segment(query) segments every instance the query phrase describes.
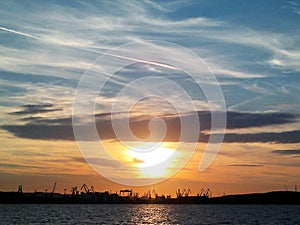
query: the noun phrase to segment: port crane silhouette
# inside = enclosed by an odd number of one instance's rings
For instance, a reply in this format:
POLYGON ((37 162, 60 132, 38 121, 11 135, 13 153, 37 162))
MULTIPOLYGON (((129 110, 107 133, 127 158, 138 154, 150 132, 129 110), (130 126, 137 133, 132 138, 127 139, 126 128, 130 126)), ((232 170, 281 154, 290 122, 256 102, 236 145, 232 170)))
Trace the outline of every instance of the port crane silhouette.
POLYGON ((184 189, 181 191, 180 188, 176 191, 176 194, 177 198, 186 197, 188 197, 191 192, 190 188, 184 189))
POLYGON ((52 193, 51 191, 52 195, 55 191, 56 185, 56 181, 53 186, 52 193))

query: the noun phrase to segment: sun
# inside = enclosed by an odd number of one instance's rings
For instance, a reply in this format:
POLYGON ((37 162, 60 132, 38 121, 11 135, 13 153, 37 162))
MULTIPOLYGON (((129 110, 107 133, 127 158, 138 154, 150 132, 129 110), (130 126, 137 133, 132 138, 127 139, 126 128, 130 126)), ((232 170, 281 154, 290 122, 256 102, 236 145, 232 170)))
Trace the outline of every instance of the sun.
POLYGON ((177 151, 178 143, 170 142, 123 142, 121 143, 106 143, 110 155, 113 159, 118 161, 124 164, 130 168, 130 178, 150 178, 156 179, 167 178, 173 175, 176 170, 180 167, 182 159, 182 152, 177 151))
POLYGON ((133 147, 135 148, 129 148, 128 151, 129 155, 134 158, 135 162, 139 164, 139 167, 148 167, 157 165, 167 160, 173 155, 174 151, 173 149, 168 148, 161 146, 164 144, 152 142, 148 142, 146 143, 139 144, 135 146, 133 147))
POLYGON ((174 161, 174 157, 176 152, 175 149, 169 148, 166 143, 147 142, 145 143, 137 143, 134 147, 128 148, 128 153, 132 159, 133 165, 139 169, 140 173, 144 176, 156 178, 166 176, 168 175, 168 169, 174 161))

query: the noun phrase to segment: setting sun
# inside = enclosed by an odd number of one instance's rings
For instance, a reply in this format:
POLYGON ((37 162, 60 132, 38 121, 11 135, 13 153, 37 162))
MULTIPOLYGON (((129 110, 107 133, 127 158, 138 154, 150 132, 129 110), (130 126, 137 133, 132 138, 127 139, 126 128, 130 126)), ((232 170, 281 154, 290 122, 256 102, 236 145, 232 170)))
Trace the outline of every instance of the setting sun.
POLYGON ((175 161, 176 153, 174 149, 167 147, 167 143, 145 142, 147 143, 140 143, 131 148, 128 148, 128 153, 132 160, 134 164, 141 172, 143 176, 156 177, 160 177, 168 175, 168 167, 175 161))

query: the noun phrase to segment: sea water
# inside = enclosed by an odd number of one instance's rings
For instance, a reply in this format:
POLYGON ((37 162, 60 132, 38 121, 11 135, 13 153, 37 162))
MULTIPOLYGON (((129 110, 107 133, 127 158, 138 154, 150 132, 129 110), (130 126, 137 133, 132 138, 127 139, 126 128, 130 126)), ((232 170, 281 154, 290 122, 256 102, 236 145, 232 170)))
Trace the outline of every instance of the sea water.
POLYGON ((300 205, 184 205, 138 204, 134 205, 128 204, 100 204, 98 205, 84 204, 69 205, 47 204, 40 205, 36 204, 29 205, 23 204, 2 204, 0 207, 0 223, 3 224, 183 224, 187 225, 192 224, 280 224, 300 224, 300 205))

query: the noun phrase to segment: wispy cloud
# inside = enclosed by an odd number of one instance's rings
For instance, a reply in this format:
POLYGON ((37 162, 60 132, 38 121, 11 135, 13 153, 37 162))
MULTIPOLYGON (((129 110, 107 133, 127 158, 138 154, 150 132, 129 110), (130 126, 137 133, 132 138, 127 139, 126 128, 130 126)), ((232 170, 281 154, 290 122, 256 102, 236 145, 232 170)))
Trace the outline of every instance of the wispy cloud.
MULTIPOLYGON (((5 18, 11 18, 2 26, 2 32, 9 32, 15 35, 22 36, 27 40, 18 39, 10 44, 2 44, 2 69, 19 72, 44 74, 78 79, 96 57, 111 48, 130 41, 142 41, 146 39, 156 39, 176 42, 190 48, 208 61, 212 69, 218 77, 248 79, 267 78, 274 75, 274 71, 270 67, 266 70, 256 69, 256 67, 266 66, 272 66, 280 72, 286 69, 298 71, 299 51, 297 47, 298 36, 283 33, 257 30, 242 24, 233 24, 229 21, 200 16, 189 18, 172 19, 164 14, 178 10, 183 6, 182 0, 174 3, 157 3, 146 1, 142 1, 138 3, 118 1, 116 2, 96 2, 97 7, 88 3, 76 3, 73 8, 65 5, 46 3, 50 7, 44 7, 43 14, 38 10, 41 5, 30 3, 31 13, 23 12, 23 4, 5 3, 9 6, 13 4, 14 12, 6 12, 1 15, 5 18), (27 47, 19 48, 15 46, 23 42, 27 47), (16 16, 22 11, 23 20, 16 16), (242 52, 230 50, 241 47, 242 52), (29 21, 41 21, 35 25, 29 21), (257 56, 254 59, 249 57, 253 55, 257 56), (120 9, 117 14, 115 7, 120 9), (33 38, 32 42, 26 39, 33 38)), ((247 88, 254 92, 259 90, 249 84, 243 85, 243 81, 235 81, 237 87, 247 88)), ((261 87, 260 94, 264 95, 273 89, 267 87, 261 87)), ((129 57, 127 59, 137 62, 150 63, 146 60, 129 57)), ((174 50, 170 55, 178 54, 174 50)), ((265 101, 264 96, 258 101, 265 101)), ((240 105, 236 104, 237 110, 240 105)), ((122 57, 127 57, 125 53, 122 57)), ((254 100, 252 104, 257 104, 254 100)))
POLYGON ((300 15, 300 4, 298 2, 294 1, 287 1, 286 6, 285 4, 284 8, 290 10, 294 13, 298 15, 300 15))
MULTIPOLYGON (((3 12, 2 17, 11 19, 2 25, 0 29, 4 36, 16 35, 25 39, 12 40, 11 45, 5 42, 1 45, 2 57, 2 69, 18 72, 24 74, 21 80, 8 80, 10 87, 19 85, 26 79, 30 80, 30 88, 32 92, 23 98, 32 99, 34 95, 42 95, 42 98, 55 99, 58 85, 64 83, 74 89, 79 78, 95 57, 113 47, 129 41, 142 41, 156 37, 161 40, 175 41, 195 51, 201 56, 205 56, 218 78, 222 78, 224 83, 225 95, 231 110, 245 110, 249 111, 256 109, 263 111, 271 110, 269 105, 260 103, 271 101, 273 110, 285 111, 288 106, 289 110, 291 105, 284 106, 292 96, 299 92, 296 80, 288 84, 276 83, 272 79, 277 76, 270 68, 265 72, 254 68, 260 65, 267 66, 271 64, 276 66, 280 69, 289 67, 297 71, 299 53, 297 47, 298 36, 283 33, 257 30, 242 24, 234 24, 228 21, 201 16, 174 19, 167 17, 164 13, 180 10, 184 2, 180 1, 173 3, 152 3, 148 1, 142 1, 138 3, 118 1, 119 2, 96 2, 102 7, 95 7, 88 3, 76 3, 74 7, 58 4, 44 3, 52 7, 46 7, 42 15, 39 4, 30 4, 32 8, 31 13, 24 12, 22 4, 5 3, 5 5, 13 5, 15 12, 3 12), (44 78, 46 82, 54 81, 48 89, 47 93, 39 91, 44 78), (228 51, 234 47, 245 49, 244 56, 248 59, 236 57, 242 54, 238 51, 228 51), (248 54, 255 54, 257 59, 247 58, 248 54), (116 6, 121 9, 118 13, 112 9, 116 6), (250 69, 245 62, 251 63, 254 69, 250 69), (233 90, 239 90, 240 96, 236 96, 233 90), (21 11, 23 20, 16 16, 21 11), (41 21, 34 25, 32 21, 41 21), (59 82, 63 78, 67 82, 59 82), (18 47, 22 42, 24 47, 18 47), (226 81, 233 85, 226 85, 226 81)), ((117 57, 123 57, 136 62, 168 67, 169 65, 159 64, 142 59, 127 57, 125 51, 124 55, 111 55, 117 57)), ((129 81, 125 79, 116 81, 120 86, 124 85, 129 81)), ((70 100, 74 92, 65 89, 65 93, 70 93, 70 100)), ((178 52, 170 50, 170 56, 178 54, 178 52)), ((10 100, 20 100, 22 96, 10 100)), ((297 106, 293 103, 294 111, 297 106)), ((159 46, 152 46, 158 50, 159 46)))

